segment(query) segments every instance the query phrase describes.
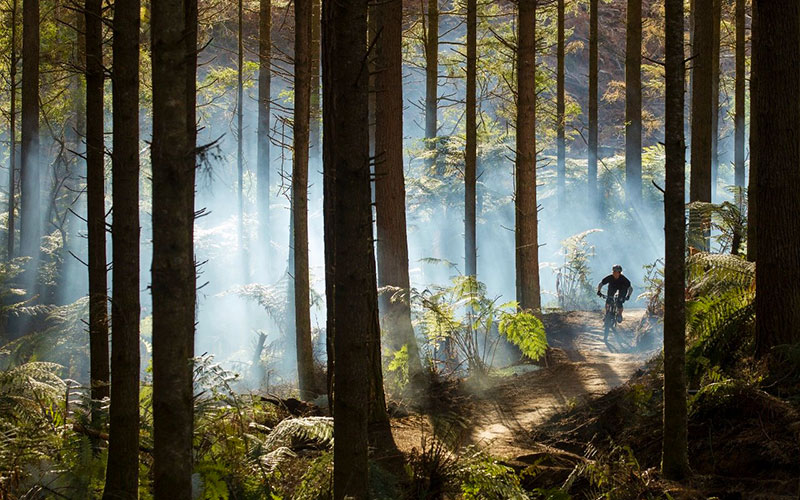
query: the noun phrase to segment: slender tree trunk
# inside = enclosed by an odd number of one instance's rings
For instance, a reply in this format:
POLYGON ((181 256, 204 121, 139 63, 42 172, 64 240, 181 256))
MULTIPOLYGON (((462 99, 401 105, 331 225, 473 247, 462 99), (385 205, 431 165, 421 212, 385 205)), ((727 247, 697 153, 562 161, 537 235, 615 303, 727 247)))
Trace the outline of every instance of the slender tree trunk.
POLYGON ((685 65, 684 60, 683 0, 665 0, 665 32, 666 84, 665 117, 666 174, 664 202, 665 218, 665 304, 664 327, 664 397, 662 463, 662 471, 665 477, 678 480, 683 479, 689 473, 685 357, 685 201, 684 84, 685 65))
POLYGON ((294 232, 294 268, 295 330, 299 387, 301 398, 313 399, 318 392, 314 382, 314 365, 311 332, 309 288, 308 190, 309 134, 311 75, 311 37, 312 15, 311 2, 307 0, 295 1, 295 25, 294 82, 293 159, 292 185, 294 232))
POLYGON ((745 185, 745 81, 746 77, 745 56, 745 0, 735 0, 735 17, 736 37, 735 60, 735 129, 734 134, 735 138, 734 153, 734 185, 742 189, 745 185))
POLYGON ((87 0, 85 4, 86 82, 86 123, 87 211, 89 282, 89 303, 90 365, 93 401, 109 396, 109 379, 108 295, 107 276, 105 206, 104 108, 103 99, 104 76, 102 36, 102 0, 87 0))
POLYGON ((270 128, 271 58, 271 0, 259 0, 260 7, 259 18, 259 62, 258 97, 257 155, 258 159, 257 174, 257 199, 259 222, 260 243, 265 250, 267 260, 269 260, 270 240, 270 218, 269 214, 270 196, 270 149, 269 132, 270 128))
POLYGON ((590 0, 590 27, 589 50, 589 103, 588 118, 589 122, 588 141, 588 199, 591 212, 599 209, 599 200, 597 186, 598 160, 598 46, 598 0, 590 0))
POLYGON ((477 276, 476 210, 477 152, 477 134, 476 115, 477 111, 476 94, 477 28, 477 0, 467 0, 466 91, 466 122, 465 175, 465 240, 466 272, 467 276, 477 276))
POLYGON ((565 70, 564 66, 565 52, 565 18, 565 9, 564 0, 557 0, 557 102, 556 106, 557 132, 557 196, 559 211, 564 210, 566 206, 566 194, 565 190, 566 176, 566 157, 565 122, 565 70))
POLYGON ((112 230, 113 254, 113 275, 111 371, 112 375, 110 418, 110 439, 104 498, 108 500, 120 498, 136 499, 138 495, 139 393, 139 318, 140 314, 139 281, 139 67, 140 4, 137 0, 117 3, 114 10, 113 67, 113 145, 112 168, 113 223, 112 230))
POLYGON ((17 47, 17 16, 18 4, 17 0, 12 0, 10 13, 11 49, 9 73, 10 83, 9 136, 9 186, 8 211, 7 257, 9 261, 14 257, 15 235, 15 210, 17 155, 17 142, 16 123, 17 107, 16 103, 17 93, 17 66, 18 62, 17 47))
POLYGON ((626 199, 628 203, 635 207, 641 203, 642 195, 642 169, 641 165, 642 135, 642 107, 641 74, 642 22, 641 10, 642 6, 642 0, 627 0, 626 60, 626 145, 626 199))
POLYGON ((244 105, 243 82, 243 66, 244 62, 243 33, 243 0, 238 0, 238 40, 237 63, 237 181, 238 233, 238 245, 242 268, 242 278, 245 282, 249 279, 248 258, 245 247, 244 202, 244 191, 243 187, 244 177, 243 136, 243 109, 244 105))
POLYGON ((152 4, 153 94, 153 139, 151 151, 153 170, 153 260, 152 269, 153 333, 154 491, 156 500, 169 500, 189 498, 191 494, 193 417, 193 392, 192 381, 194 348, 195 296, 195 262, 193 249, 194 199, 196 159, 196 117, 195 112, 197 44, 197 0, 161 0, 152 4))
POLYGON ((538 250, 538 211, 536 187, 536 126, 535 117, 536 103, 535 66, 535 30, 536 0, 520 0, 519 7, 517 65, 517 89, 516 166, 515 212, 516 228, 516 270, 517 300, 522 310, 539 311, 541 307, 540 296, 538 250))
POLYGON ((755 195, 758 200, 758 222, 756 234, 759 247, 770 251, 760 251, 757 256, 756 297, 756 355, 762 358, 769 356, 773 347, 800 342, 800 288, 796 285, 800 280, 800 217, 800 198, 797 194, 800 187, 800 67, 796 62, 800 60, 800 3, 792 0, 755 0, 753 7, 759 25, 753 43, 753 59, 752 72, 759 81, 751 118, 755 123, 752 148, 758 151, 758 172, 755 195))
POLYGON ((310 155, 314 158, 321 159, 322 154, 321 143, 321 103, 320 80, 321 32, 321 0, 311 0, 311 83, 310 114, 311 118, 310 125, 310 155))
MULTIPOLYGON (((692 93, 691 152, 690 201, 711 202, 712 124, 712 93, 713 8, 711 1, 696 2, 694 18, 693 88, 692 93)), ((690 218, 690 227, 689 244, 698 249, 707 250, 709 246, 706 224, 696 212, 692 211, 690 218)))
POLYGON ((719 143, 719 107, 720 63, 720 33, 721 11, 721 0, 712 0, 712 21, 713 25, 712 36, 711 84, 711 194, 711 200, 716 202, 717 196, 718 173, 719 161, 718 145, 719 143))
POLYGON ((332 338, 335 355, 334 374, 334 432, 337 437, 334 446, 334 499, 341 500, 347 497, 360 500, 368 498, 368 419, 370 391, 370 352, 367 340, 374 338, 377 327, 377 299, 372 231, 368 117, 368 75, 364 67, 367 57, 365 39, 367 31, 367 0, 348 2, 323 2, 323 100, 324 145, 326 275, 333 285, 328 289, 328 334, 332 338), (335 325, 341 323, 346 328, 336 329, 335 325))
POLYGON ((747 244, 747 260, 751 262, 757 262, 757 225, 758 188, 757 184, 759 152, 756 148, 757 128, 757 115, 755 106, 757 101, 759 75, 751 69, 756 65, 758 57, 756 52, 753 48, 759 35, 758 12, 753 7, 751 17, 751 64, 750 87, 750 132, 749 143, 750 149, 748 191, 748 221, 747 244))
POLYGON ((402 23, 403 19, 402 0, 387 0, 370 8, 370 19, 374 21, 378 39, 375 45, 376 53, 375 94, 375 155, 377 159, 375 167, 375 194, 376 210, 378 287, 397 287, 402 291, 393 299, 394 291, 379 295, 379 309, 381 313, 381 323, 386 333, 390 352, 394 353, 406 347, 408 355, 409 374, 413 383, 417 384, 422 371, 422 366, 411 320, 409 297, 410 284, 407 234, 403 153, 402 23))
POLYGON ((436 138, 438 134, 437 118, 438 108, 438 62, 439 40, 439 13, 438 0, 428 0, 428 14, 425 49, 426 67, 425 121, 425 134, 426 146, 429 151, 428 168, 432 169, 436 164, 436 138))
POLYGON ((33 286, 38 262, 40 233, 40 190, 39 113, 39 47, 40 43, 39 28, 39 0, 28 0, 23 3, 23 37, 22 108, 21 166, 20 170, 21 184, 21 208, 20 255, 33 258, 29 261, 25 286, 33 286))

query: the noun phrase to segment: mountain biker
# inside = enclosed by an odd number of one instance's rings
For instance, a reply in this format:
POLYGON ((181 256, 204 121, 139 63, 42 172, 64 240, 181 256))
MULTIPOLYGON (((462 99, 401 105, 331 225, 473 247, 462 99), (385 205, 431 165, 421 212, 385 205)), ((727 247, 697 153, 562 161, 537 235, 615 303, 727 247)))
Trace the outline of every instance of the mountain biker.
POLYGON ((622 304, 630 298, 633 289, 630 282, 622 273, 622 266, 617 264, 612 267, 612 274, 605 277, 599 284, 597 290, 597 295, 602 297, 601 289, 604 285, 608 285, 608 292, 606 298, 606 307, 613 303, 615 297, 618 293, 617 304, 617 321, 621 323, 623 307, 622 304))

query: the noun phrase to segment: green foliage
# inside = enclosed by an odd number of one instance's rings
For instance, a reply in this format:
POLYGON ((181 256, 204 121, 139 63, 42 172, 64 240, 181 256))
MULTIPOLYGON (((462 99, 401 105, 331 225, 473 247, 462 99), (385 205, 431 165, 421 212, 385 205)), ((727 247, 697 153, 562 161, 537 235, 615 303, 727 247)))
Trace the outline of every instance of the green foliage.
POLYGON ((401 392, 409 383, 409 365, 408 346, 404 345, 400 350, 396 351, 392 354, 392 358, 386 367, 389 376, 395 387, 401 392))
MULTIPOLYGON (((0 370, 0 493, 22 491, 35 485, 37 480, 34 467, 58 457, 65 428, 64 399, 67 389, 66 383, 57 375, 62 366, 46 362, 29 362, 0 370)), ((9 353, 2 351, 0 358, 5 358, 9 353)))
POLYGON ((451 371, 461 370, 465 363, 467 373, 485 375, 494 367, 494 358, 500 342, 504 338, 521 349, 534 360, 539 358, 547 347, 543 324, 528 311, 520 311, 516 301, 498 305, 497 300, 487 297, 485 285, 470 276, 457 276, 449 287, 434 286, 422 291, 411 290, 412 306, 426 341, 422 346, 433 366, 438 369, 443 366, 451 371))
POLYGON ((66 368, 68 378, 84 379, 89 370, 88 361, 88 334, 84 320, 88 315, 88 297, 82 297, 73 303, 61 306, 19 306, 13 314, 45 316, 42 329, 28 334, 4 346, 10 353, 8 361, 15 365, 29 361, 47 361, 57 363, 66 368))
POLYGON ((591 261, 595 254, 594 246, 588 245, 587 236, 603 231, 599 229, 591 229, 571 236, 561 242, 560 254, 564 256, 564 263, 560 266, 552 269, 556 274, 556 291, 559 307, 565 311, 578 310, 596 310, 594 287, 589 280, 591 273, 591 261))
POLYGON ((712 231, 713 239, 717 245, 716 252, 721 253, 741 254, 746 250, 747 228, 748 217, 747 212, 747 189, 732 187, 727 188, 733 196, 734 201, 725 201, 721 203, 693 202, 688 205, 690 213, 691 221, 699 226, 712 231))
POLYGON ((460 481, 464 500, 526 500, 530 498, 520 485, 519 478, 510 467, 502 465, 481 451, 468 448, 461 457, 461 466, 457 468, 457 476, 460 481))
POLYGON ((439 439, 423 439, 421 447, 413 451, 408 467, 411 478, 410 494, 412 498, 429 499, 458 497, 466 499, 516 499, 521 500, 529 498, 520 485, 519 478, 511 468, 501 464, 481 450, 472 446, 461 449, 452 449, 439 439))
POLYGON ((755 265, 739 257, 731 255, 698 253, 687 259, 688 284, 687 323, 689 346, 687 353, 687 372, 694 383, 700 383, 704 377, 715 376, 716 372, 726 373, 742 359, 753 352, 754 343, 755 297, 755 265))
POLYGON ((313 460, 302 478, 299 486, 295 492, 294 500, 320 500, 332 498, 333 484, 333 452, 323 452, 320 456, 313 460))
POLYGON ((645 300, 647 314, 652 317, 663 317, 664 311, 664 298, 663 294, 664 280, 664 264, 662 259, 658 259, 653 263, 644 266, 645 273, 644 278, 644 291, 636 298, 645 300))
POLYGON ((502 312, 498 330, 510 342, 518 347, 524 355, 533 360, 537 360, 544 356, 547 350, 548 345, 544 326, 541 320, 529 312, 523 311, 519 312, 502 312))

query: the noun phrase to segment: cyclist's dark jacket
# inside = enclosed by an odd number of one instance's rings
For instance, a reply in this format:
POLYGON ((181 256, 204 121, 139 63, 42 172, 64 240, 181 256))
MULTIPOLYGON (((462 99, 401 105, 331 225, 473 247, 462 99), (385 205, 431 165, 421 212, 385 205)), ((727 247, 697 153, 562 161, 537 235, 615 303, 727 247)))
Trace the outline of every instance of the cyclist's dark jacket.
POLYGON ((628 291, 631 287, 631 283, 624 275, 620 275, 619 279, 614 278, 613 274, 606 276, 601 282, 601 286, 608 284, 608 290, 607 297, 610 298, 614 297, 618 290, 620 292, 620 298, 627 298, 628 291))

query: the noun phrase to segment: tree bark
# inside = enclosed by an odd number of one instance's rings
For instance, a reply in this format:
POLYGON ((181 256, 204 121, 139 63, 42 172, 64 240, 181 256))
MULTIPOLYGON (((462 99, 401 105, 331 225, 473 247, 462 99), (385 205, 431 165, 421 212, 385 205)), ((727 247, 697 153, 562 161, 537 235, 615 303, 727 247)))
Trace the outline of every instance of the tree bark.
POLYGON ((629 204, 635 207, 641 203, 642 195, 642 168, 641 163, 642 151, 642 107, 641 74, 642 22, 641 10, 642 6, 642 0, 627 0, 626 60, 625 66, 626 84, 626 141, 625 145, 626 155, 626 199, 629 204))
POLYGON ((439 40, 439 13, 438 0, 428 0, 428 16, 426 28, 425 50, 426 66, 425 120, 425 141, 429 156, 427 164, 430 170, 436 166, 436 138, 438 134, 437 118, 438 108, 438 62, 439 40))
POLYGON ((293 149, 292 187, 294 231, 294 267, 295 331, 300 398, 312 399, 319 393, 314 382, 314 366, 311 330, 309 289, 308 194, 309 134, 311 77, 311 42, 312 18, 311 1, 301 0, 294 3, 295 16, 294 90, 293 149))
POLYGON ((476 94, 477 28, 477 0, 467 0, 466 92, 466 132, 465 165, 465 253, 466 275, 477 277, 477 256, 476 223, 477 213, 476 204, 477 162, 477 132, 476 115, 477 111, 476 94))
POLYGON ((590 27, 589 50, 589 89, 588 118, 589 122, 588 141, 588 199, 591 212, 599 209, 599 200, 597 186, 598 160, 598 43, 598 0, 590 0, 590 27))
POLYGON ((536 103, 535 66, 535 30, 536 0, 520 0, 519 6, 517 62, 517 90, 516 167, 515 206, 516 274, 517 300, 521 309, 537 311, 541 310, 538 255, 538 211, 536 187, 536 124, 535 119, 536 103))
POLYGON ((367 0, 348 2, 323 2, 323 95, 325 209, 326 276, 332 285, 328 287, 328 334, 332 339, 335 356, 333 379, 333 406, 335 442, 334 499, 339 500, 349 497, 358 500, 368 499, 368 419, 370 392, 370 350, 367 342, 375 337, 378 328, 376 282, 372 231, 368 115, 368 73, 366 67, 367 0), (335 329, 341 323, 345 328, 335 329))
POLYGON ((719 162, 718 143, 719 145, 719 113, 720 109, 719 100, 720 70, 720 44, 721 0, 712 0, 712 21, 713 25, 712 36, 711 86, 711 181, 711 201, 716 201, 717 197, 718 172, 719 162))
POLYGON ((759 35, 758 14, 757 9, 752 9, 751 20, 751 59, 750 92, 750 135, 749 139, 750 151, 748 187, 748 218, 747 241, 747 260, 751 262, 757 262, 757 211, 758 199, 757 192, 758 160, 759 152, 756 148, 757 128, 757 115, 755 107, 757 100, 759 75, 752 70, 757 60, 757 54, 753 48, 759 35))
POLYGON ((238 0, 237 75, 237 106, 236 110, 237 126, 237 193, 238 223, 238 241, 242 270, 242 279, 245 283, 249 277, 248 255, 245 246, 244 203, 244 190, 243 186, 244 178, 243 128, 243 109, 244 103, 243 84, 243 67, 244 61, 243 32, 243 0, 238 0))
POLYGON ((40 219, 40 200, 39 89, 39 58, 40 42, 39 27, 40 23, 39 0, 28 0, 23 3, 23 45, 22 49, 23 69, 22 73, 21 166, 20 170, 21 190, 21 208, 20 255, 30 257, 25 286, 34 286, 36 271, 40 245, 41 228, 40 219))
POLYGON ((664 357, 664 401, 662 457, 662 472, 667 479, 681 480, 688 475, 688 444, 685 360, 685 154, 684 135, 684 82, 685 66, 684 59, 683 0, 665 0, 665 69, 666 75, 665 130, 666 174, 664 202, 665 218, 665 274, 664 357))
POLYGON ((270 218, 269 214, 270 194, 270 148, 269 133, 270 129, 271 59, 271 0, 260 0, 259 23, 259 62, 258 95, 257 158, 257 198, 260 242, 266 253, 265 259, 269 260, 270 240, 270 218))
POLYGON ((375 132, 375 185, 378 287, 395 287, 402 290, 400 300, 392 300, 393 292, 382 293, 379 297, 379 309, 390 352, 394 353, 407 347, 409 375, 415 384, 422 371, 422 366, 411 320, 409 297, 410 286, 406 215, 403 151, 402 27, 403 15, 401 0, 388 0, 371 7, 370 17, 374 16, 376 31, 379 35, 376 43, 375 106, 376 121, 375 132))
MULTIPOLYGON (((712 96, 713 7, 711 1, 696 2, 694 20, 693 82, 692 97, 690 201, 711 202, 712 124, 712 96)), ((709 250, 709 245, 706 224, 696 212, 692 211, 690 218, 690 226, 689 245, 701 250, 709 250)))
POLYGON ((156 500, 171 500, 191 497, 193 416, 193 389, 192 384, 194 345, 195 299, 195 263, 193 249, 194 201, 196 158, 196 117, 195 112, 197 44, 197 0, 161 0, 152 4, 153 109, 153 139, 151 151, 153 170, 153 262, 152 267, 153 333, 154 491, 156 500))
POLYGON ((565 11, 564 0, 557 0, 557 102, 556 106, 557 134, 557 199, 559 211, 566 209, 566 194, 565 190, 566 176, 566 161, 565 157, 566 153, 565 132, 565 69, 564 65, 565 53, 565 11))
POLYGON ((109 396, 109 356, 108 301, 105 210, 105 190, 104 111, 103 97, 104 77, 102 35, 102 0, 86 0, 85 5, 86 83, 86 129, 87 207, 89 294, 90 373, 93 401, 109 396))
POLYGON ((752 72, 759 80, 751 119, 755 122, 752 148, 758 151, 758 172, 755 195, 758 200, 758 224, 755 231, 759 246, 770 251, 760 251, 757 256, 756 297, 756 355, 761 358, 769 356, 773 347, 800 342, 800 288, 796 285, 800 279, 800 223, 800 199, 797 195, 800 185, 800 71, 800 65, 786 62, 800 60, 800 5, 796 1, 755 0, 753 6, 759 27, 753 42, 753 59, 752 72))
POLYGON ((311 118, 310 125, 310 153, 311 157, 320 160, 322 155, 321 144, 321 94, 320 90, 321 52, 321 0, 311 0, 311 83, 310 114, 311 118))
POLYGON ((746 75, 745 58, 745 14, 746 0, 735 0, 735 22, 736 36, 735 59, 735 88, 734 161, 734 186, 744 189, 745 177, 745 84, 746 75))
POLYGON ((18 62, 17 47, 17 20, 18 0, 12 0, 10 13, 11 33, 11 51, 9 69, 10 86, 9 131, 9 184, 8 207, 7 258, 8 262, 14 257, 15 237, 15 218, 17 151, 16 117, 17 113, 17 66, 18 62))
POLYGON ((104 499, 138 498, 139 398, 139 319, 140 315, 139 276, 139 68, 140 1, 132 0, 116 4, 114 11, 113 65, 113 132, 112 181, 113 211, 112 232, 113 254, 113 276, 111 369, 112 375, 110 418, 110 437, 104 499))

